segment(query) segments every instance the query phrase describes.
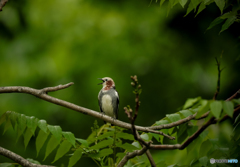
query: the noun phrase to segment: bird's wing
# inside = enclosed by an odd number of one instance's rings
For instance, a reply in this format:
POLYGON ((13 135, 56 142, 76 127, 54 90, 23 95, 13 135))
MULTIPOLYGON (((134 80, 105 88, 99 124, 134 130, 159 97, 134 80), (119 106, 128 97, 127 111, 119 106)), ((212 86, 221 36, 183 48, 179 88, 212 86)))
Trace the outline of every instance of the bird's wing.
POLYGON ((98 102, 101 113, 102 111, 103 113, 102 109, 102 105, 101 100, 102 96, 102 92, 100 91, 98 95, 98 102))
POLYGON ((116 116, 116 119, 118 119, 118 115, 119 105, 119 95, 117 91, 115 89, 117 96, 117 108, 115 112, 116 116))

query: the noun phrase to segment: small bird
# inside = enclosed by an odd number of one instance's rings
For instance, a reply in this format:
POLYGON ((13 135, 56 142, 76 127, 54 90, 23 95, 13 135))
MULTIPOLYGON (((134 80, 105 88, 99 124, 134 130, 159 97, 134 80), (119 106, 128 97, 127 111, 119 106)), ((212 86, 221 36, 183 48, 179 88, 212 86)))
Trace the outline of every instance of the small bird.
MULTIPOLYGON (((98 83, 103 85, 103 87, 100 91, 98 95, 98 101, 100 109, 101 112, 115 119, 118 119, 118 115, 119 101, 119 97, 118 93, 115 89, 115 85, 114 81, 110 78, 109 77, 106 77, 102 78, 97 78, 103 81, 102 83, 98 83)), ((105 120, 104 123, 106 123, 105 120)))

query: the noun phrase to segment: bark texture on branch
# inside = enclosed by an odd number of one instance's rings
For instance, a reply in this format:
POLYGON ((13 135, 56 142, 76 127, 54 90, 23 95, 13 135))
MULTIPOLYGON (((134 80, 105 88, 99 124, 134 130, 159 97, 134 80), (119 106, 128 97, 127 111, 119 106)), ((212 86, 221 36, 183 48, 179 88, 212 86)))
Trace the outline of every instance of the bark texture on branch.
POLYGON ((9 0, 0 0, 0 11, 2 11, 2 9, 8 1, 9 0))
POLYGON ((32 163, 22 157, 15 153, 10 151, 11 150, 8 150, 4 148, 0 147, 0 154, 16 162, 22 166, 25 167, 55 167, 53 166, 42 165, 34 164, 32 163))

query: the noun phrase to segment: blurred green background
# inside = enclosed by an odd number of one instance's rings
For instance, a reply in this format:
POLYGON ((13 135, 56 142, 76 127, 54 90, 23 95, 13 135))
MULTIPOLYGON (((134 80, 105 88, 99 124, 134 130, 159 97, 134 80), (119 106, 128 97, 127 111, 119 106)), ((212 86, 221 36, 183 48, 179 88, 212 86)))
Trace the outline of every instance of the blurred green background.
MULTIPOLYGON (((206 29, 213 20, 220 15, 220 11, 214 3, 195 18, 193 12, 184 18, 186 9, 182 9, 180 5, 173 8, 167 18, 167 3, 160 8, 158 2, 150 5, 150 1, 105 0, 99 1, 72 0, 68 1, 61 0, 44 2, 39 0, 32 1, 26 0, 22 1, 9 1, 0 13, 0 86, 26 86, 39 89, 46 87, 74 82, 74 85, 66 89, 50 93, 50 95, 90 109, 98 111, 97 95, 101 88, 98 78, 107 76, 113 78, 120 96, 120 104, 119 119, 128 122, 127 116, 124 114, 123 107, 129 104, 134 107, 134 95, 132 91, 130 76, 136 74, 142 86, 141 105, 136 125, 149 126, 171 113, 177 112, 187 98, 201 96, 206 99, 211 99, 216 90, 217 72, 215 57, 222 55, 222 67, 226 67, 222 73, 220 99, 225 99, 239 89, 240 56, 239 31, 239 25, 235 24, 219 35, 221 26, 217 26, 207 32, 206 29)), ((46 102, 33 96, 22 94, 0 94, 0 114, 9 110, 46 120, 48 124, 61 126, 64 131, 72 131, 76 137, 85 139, 90 133, 95 118, 46 102)), ((41 150, 40 154, 37 158, 33 139, 26 150, 21 139, 17 144, 15 140, 16 132, 8 131, 0 137, 0 145, 25 157, 33 158, 42 162, 44 155, 44 149, 41 150)), ((95 166, 91 159, 82 158, 79 163, 95 166)), ((52 153, 43 164, 50 164, 56 154, 52 153)), ((62 163, 66 164, 68 157, 64 157, 54 164, 58 166, 62 163)), ((0 162, 12 162, 6 158, 0 156, 0 162)), ((0 126, 0 133, 3 133, 3 126, 0 126)), ((104 121, 98 120, 101 126, 104 121)))

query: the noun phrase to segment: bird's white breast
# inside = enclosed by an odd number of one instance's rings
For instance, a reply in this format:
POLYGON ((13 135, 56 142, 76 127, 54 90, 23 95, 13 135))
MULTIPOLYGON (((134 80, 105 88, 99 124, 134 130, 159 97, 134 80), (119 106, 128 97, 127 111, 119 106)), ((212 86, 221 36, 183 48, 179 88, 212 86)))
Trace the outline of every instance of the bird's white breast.
POLYGON ((111 96, 106 94, 107 95, 103 95, 102 100, 102 109, 105 114, 109 116, 114 117, 113 111, 112 100, 111 96))

